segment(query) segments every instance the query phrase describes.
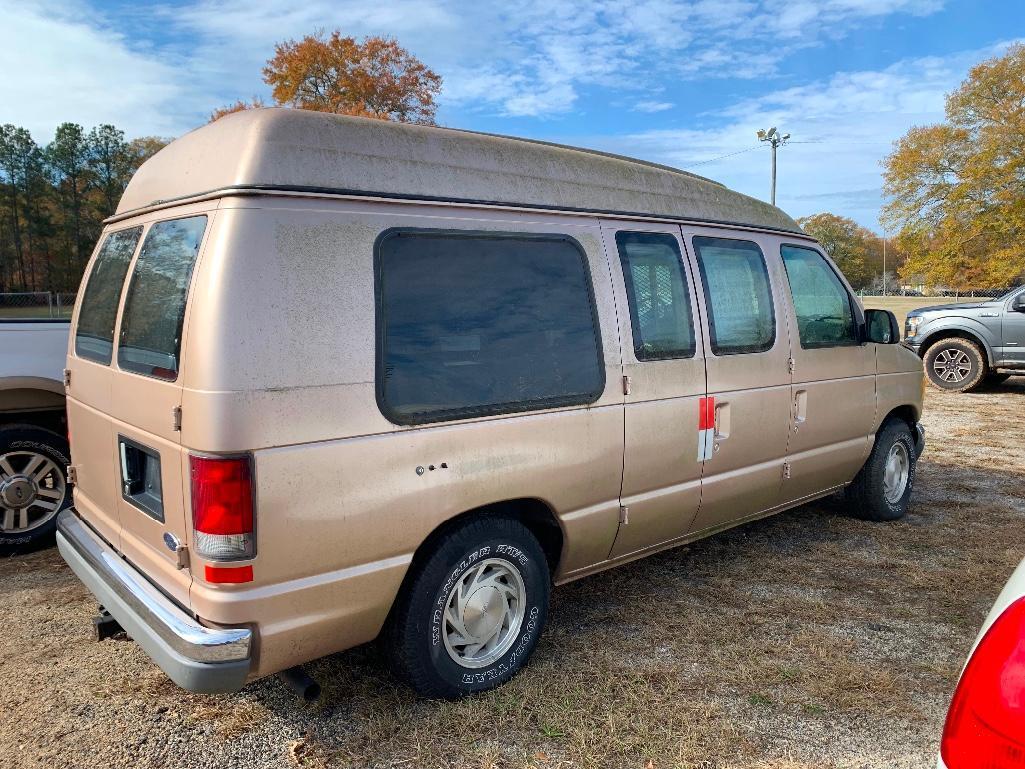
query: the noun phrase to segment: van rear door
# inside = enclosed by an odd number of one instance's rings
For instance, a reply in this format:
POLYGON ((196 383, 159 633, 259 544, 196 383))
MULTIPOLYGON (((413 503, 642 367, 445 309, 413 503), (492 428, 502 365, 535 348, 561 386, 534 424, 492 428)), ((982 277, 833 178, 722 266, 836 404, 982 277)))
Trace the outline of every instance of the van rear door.
MULTIPOLYGON (((104 443, 109 453, 107 461, 85 459, 95 472, 89 483, 116 489, 112 496, 119 528, 116 545, 126 558, 182 603, 187 604, 191 578, 184 566, 183 550, 188 541, 188 519, 183 483, 187 467, 180 440, 180 412, 182 396, 180 369, 189 287, 210 217, 204 214, 154 220, 145 226, 142 243, 125 279, 109 377, 109 397, 104 404, 84 403, 91 415, 90 432, 106 432, 102 438, 81 436, 84 445, 89 440, 89 452, 98 451, 104 443)), ((79 449, 79 434, 72 422, 73 454, 79 449)), ((89 291, 87 286, 81 314, 88 313, 89 291)))

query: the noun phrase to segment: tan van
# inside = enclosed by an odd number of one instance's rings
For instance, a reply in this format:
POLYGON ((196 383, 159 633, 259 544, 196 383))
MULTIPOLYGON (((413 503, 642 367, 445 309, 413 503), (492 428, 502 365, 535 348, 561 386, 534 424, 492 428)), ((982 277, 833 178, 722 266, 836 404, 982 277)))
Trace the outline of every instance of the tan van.
POLYGON ((172 142, 139 170, 101 236, 73 317, 67 372, 74 506, 58 519, 60 552, 109 613, 173 680, 192 691, 233 691, 251 680, 381 637, 398 674, 427 696, 454 697, 500 685, 528 661, 546 622, 550 587, 848 488, 853 513, 876 520, 905 514, 921 449, 922 366, 902 345, 892 313, 863 310, 831 260, 781 211, 700 177, 639 161, 539 142, 273 108, 231 115, 172 142))

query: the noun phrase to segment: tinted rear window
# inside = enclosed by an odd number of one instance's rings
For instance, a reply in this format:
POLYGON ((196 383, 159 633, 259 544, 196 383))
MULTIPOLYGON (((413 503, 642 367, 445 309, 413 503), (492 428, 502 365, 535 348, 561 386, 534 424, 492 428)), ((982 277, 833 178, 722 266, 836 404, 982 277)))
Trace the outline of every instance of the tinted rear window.
POLYGON ((669 234, 619 231, 616 237, 626 287, 631 320, 635 355, 638 360, 655 360, 691 357, 696 353, 689 294, 678 244, 675 237, 669 234))
POLYGON ((123 369, 167 380, 176 380, 178 372, 181 338, 187 295, 193 268, 207 220, 206 215, 160 222, 151 226, 144 241, 132 275, 122 319, 117 364, 123 369))
POLYGON ((95 260, 86 285, 80 309, 75 339, 75 352, 80 357, 106 364, 111 362, 117 310, 127 270, 142 231, 142 226, 109 233, 95 260))
POLYGON ((604 372, 589 273, 583 252, 569 238, 446 233, 398 232, 386 236, 379 244, 377 267, 378 319, 378 399, 383 412, 395 423, 411 424, 594 402, 604 389, 604 372))

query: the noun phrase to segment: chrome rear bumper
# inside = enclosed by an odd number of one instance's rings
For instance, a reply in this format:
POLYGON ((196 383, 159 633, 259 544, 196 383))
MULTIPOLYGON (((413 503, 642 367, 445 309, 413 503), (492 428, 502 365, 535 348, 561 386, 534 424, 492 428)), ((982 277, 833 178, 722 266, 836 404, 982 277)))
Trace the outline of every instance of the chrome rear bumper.
POLYGON ((157 589, 79 518, 72 508, 61 513, 57 520, 57 545, 62 556, 79 578, 106 609, 169 677, 185 689, 196 692, 209 693, 237 691, 244 685, 251 666, 252 631, 245 628, 210 628, 201 624, 157 589))

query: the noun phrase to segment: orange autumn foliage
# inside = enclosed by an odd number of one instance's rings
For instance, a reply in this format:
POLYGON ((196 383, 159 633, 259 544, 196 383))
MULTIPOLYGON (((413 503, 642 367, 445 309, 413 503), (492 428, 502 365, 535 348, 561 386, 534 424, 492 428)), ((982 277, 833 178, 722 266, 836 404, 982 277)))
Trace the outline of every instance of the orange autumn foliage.
POLYGON ((276 103, 304 109, 412 123, 433 124, 436 112, 435 98, 441 89, 441 77, 392 39, 374 36, 359 41, 352 37, 343 37, 337 29, 326 38, 323 32, 276 45, 274 56, 263 70, 265 82, 272 87, 272 94, 276 103))

